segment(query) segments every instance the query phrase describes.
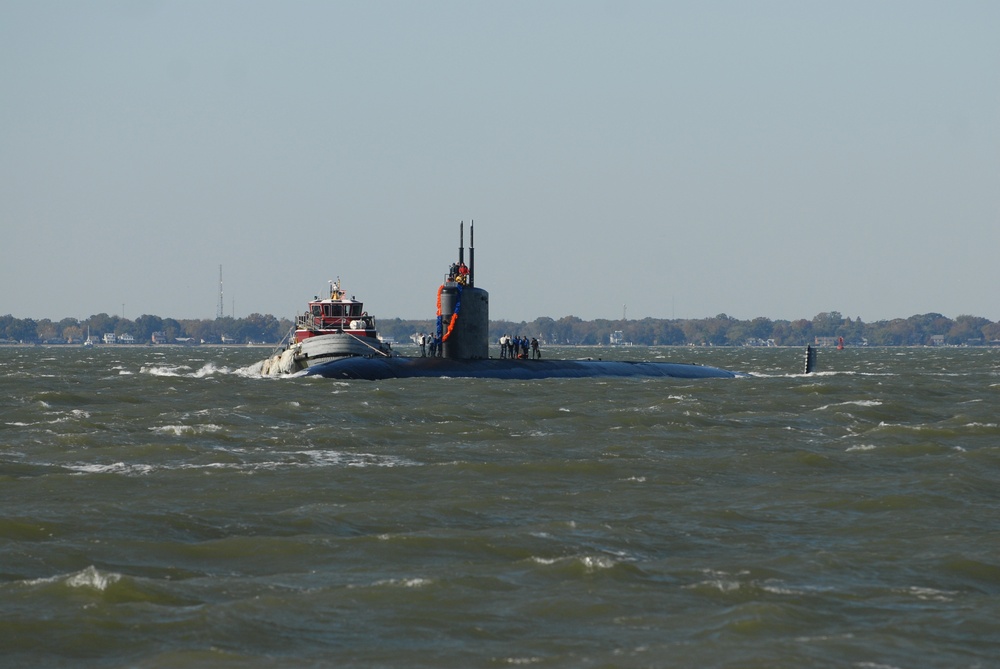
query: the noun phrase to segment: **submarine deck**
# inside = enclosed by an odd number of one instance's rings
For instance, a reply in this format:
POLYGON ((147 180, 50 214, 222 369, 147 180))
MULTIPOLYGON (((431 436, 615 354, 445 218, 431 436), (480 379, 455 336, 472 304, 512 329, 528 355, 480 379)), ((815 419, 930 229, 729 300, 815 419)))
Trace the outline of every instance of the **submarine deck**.
POLYGON ((365 358, 351 357, 309 367, 304 375, 317 375, 328 378, 370 380, 379 380, 396 378, 443 377, 501 379, 524 379, 620 377, 667 377, 691 379, 698 378, 734 378, 742 375, 731 371, 713 367, 687 363, 585 360, 516 360, 500 359, 458 360, 442 358, 420 357, 365 358))

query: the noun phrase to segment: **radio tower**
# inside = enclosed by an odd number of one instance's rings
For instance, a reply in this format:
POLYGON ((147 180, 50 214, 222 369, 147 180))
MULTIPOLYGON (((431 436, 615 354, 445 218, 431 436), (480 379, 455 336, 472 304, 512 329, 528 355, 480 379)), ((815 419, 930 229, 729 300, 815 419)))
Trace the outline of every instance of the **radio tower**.
POLYGON ((217 313, 217 318, 219 319, 223 318, 224 314, 223 284, 222 275, 222 266, 220 263, 219 270, 219 297, 217 313))

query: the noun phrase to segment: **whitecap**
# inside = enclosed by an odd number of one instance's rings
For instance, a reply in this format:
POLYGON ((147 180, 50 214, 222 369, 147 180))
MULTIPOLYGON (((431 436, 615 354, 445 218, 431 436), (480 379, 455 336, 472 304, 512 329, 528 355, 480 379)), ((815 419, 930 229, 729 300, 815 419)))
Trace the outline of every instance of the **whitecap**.
POLYGON ((216 374, 229 374, 234 372, 226 367, 219 367, 211 362, 203 364, 201 368, 192 371, 191 367, 187 365, 175 365, 141 366, 140 373, 154 376, 169 377, 203 378, 212 376, 216 374))
POLYGON ((564 558, 544 558, 533 556, 529 559, 535 563, 547 566, 554 564, 562 560, 564 558))
POLYGON ((954 591, 945 591, 927 587, 912 586, 907 589, 907 593, 916 597, 921 600, 940 601, 952 601, 957 593, 954 591))
POLYGON ((153 376, 172 377, 176 377, 183 376, 181 370, 189 370, 190 368, 186 366, 158 366, 148 367, 144 366, 140 368, 140 373, 145 374, 149 374, 153 376))
POLYGON ((577 562, 582 565, 588 573, 593 573, 599 570, 612 568, 616 566, 618 562, 612 558, 608 556, 599 555, 595 556, 589 555, 576 556, 557 558, 543 558, 534 556, 530 559, 538 564, 547 566, 562 563, 570 563, 577 562))
POLYGON ((153 466, 145 464, 130 464, 122 462, 107 464, 98 464, 94 463, 67 465, 66 468, 81 474, 102 474, 106 473, 130 475, 146 475, 153 471, 153 466))
POLYGON ((762 590, 769 593, 779 595, 798 595, 802 592, 787 586, 776 585, 768 583, 765 583, 760 586, 762 590))
POLYGON ((389 579, 377 581, 373 585, 380 586, 399 586, 409 588, 416 588, 431 585, 433 581, 429 579, 417 577, 419 578, 395 579, 389 579))
POLYGON ((227 374, 231 373, 229 368, 225 367, 216 367, 213 363, 209 362, 204 365, 198 370, 189 375, 195 378, 201 378, 217 374, 227 374))
POLYGON ((513 665, 518 666, 522 665, 535 664, 540 662, 543 660, 541 658, 533 657, 522 658, 514 657, 509 657, 504 659, 503 657, 502 662, 513 665))
POLYGON ((869 451, 878 448, 873 444, 861 444, 853 446, 847 448, 845 452, 869 451))
POLYGON ((711 578, 702 581, 684 586, 686 589, 690 589, 706 587, 714 589, 724 593, 734 592, 740 590, 744 584, 736 578, 740 576, 745 576, 749 574, 749 570, 742 570, 734 574, 723 571, 710 569, 706 569, 701 571, 711 578))
POLYGON ((850 405, 868 407, 882 406, 883 402, 879 400, 853 400, 851 401, 847 401, 820 406, 815 410, 820 411, 835 407, 846 406, 850 405))
POLYGON ((209 432, 216 432, 222 429, 221 425, 211 424, 205 424, 203 425, 169 425, 147 428, 151 431, 160 434, 171 434, 175 436, 179 436, 187 434, 199 434, 209 432))
POLYGON ((361 467, 389 467, 415 465, 414 461, 398 458, 366 453, 345 453, 338 451, 310 450, 296 451, 296 453, 308 457, 311 465, 361 467))
POLYGON ((741 583, 738 581, 719 579, 711 579, 713 580, 703 581, 688 587, 701 587, 706 586, 717 590, 721 592, 726 593, 738 591, 741 587, 741 583))
POLYGON ((122 575, 115 572, 102 572, 92 565, 80 571, 72 574, 30 580, 24 582, 29 585, 43 585, 61 582, 72 588, 89 588, 101 591, 106 590, 108 586, 121 580, 122 575))
POLYGON ((102 573, 93 566, 89 566, 81 571, 71 575, 65 581, 68 586, 73 587, 85 587, 103 591, 110 585, 119 581, 123 575, 114 572, 102 573))

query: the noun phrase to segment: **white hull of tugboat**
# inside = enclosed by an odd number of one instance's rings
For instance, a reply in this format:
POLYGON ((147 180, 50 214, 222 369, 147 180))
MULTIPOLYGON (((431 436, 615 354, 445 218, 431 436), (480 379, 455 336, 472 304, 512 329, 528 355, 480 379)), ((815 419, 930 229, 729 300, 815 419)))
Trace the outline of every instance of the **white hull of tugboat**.
POLYGON ((284 351, 262 361, 261 375, 276 376, 295 373, 316 365, 328 362, 335 359, 347 357, 388 357, 392 353, 375 338, 355 335, 345 332, 308 337, 301 342, 293 344, 284 351))

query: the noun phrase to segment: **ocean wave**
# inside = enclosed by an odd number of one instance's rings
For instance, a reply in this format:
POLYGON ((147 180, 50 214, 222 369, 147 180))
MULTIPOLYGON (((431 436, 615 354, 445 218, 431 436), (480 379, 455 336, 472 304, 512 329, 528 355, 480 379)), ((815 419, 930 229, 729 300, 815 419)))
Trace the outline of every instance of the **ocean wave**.
POLYGON ((27 586, 42 586, 54 584, 64 585, 73 588, 86 588, 103 592, 111 585, 118 582, 122 579, 122 575, 115 572, 102 572, 92 565, 78 572, 24 581, 27 586))
POLYGON ((967 422, 957 422, 947 421, 936 423, 920 423, 910 424, 884 421, 880 421, 877 426, 871 429, 889 434, 918 434, 924 437, 935 437, 943 440, 958 437, 990 436, 998 430, 998 423, 973 421, 967 422))
POLYGON ((249 378, 262 376, 261 372, 264 360, 262 360, 250 365, 236 369, 234 372, 236 375, 249 378))
MULTIPOLYGON (((340 451, 313 450, 296 451, 294 454, 306 456, 308 465, 359 467, 380 467, 417 466, 417 462, 396 456, 388 456, 366 453, 347 453, 340 451)), ((279 466, 286 465, 291 463, 278 463, 279 466)))
POLYGON ((823 411, 834 407, 849 406, 874 407, 882 406, 883 402, 879 400, 853 400, 849 401, 846 401, 824 405, 816 408, 815 411, 823 411))
POLYGON ((173 366, 166 365, 162 366, 157 366, 149 367, 143 366, 139 369, 141 374, 147 374, 153 376, 174 377, 185 376, 186 374, 185 370, 190 370, 191 368, 187 366, 173 366))
POLYGON ((740 580, 718 578, 700 581, 683 587, 687 589, 698 591, 705 590, 713 590, 725 594, 737 592, 746 586, 740 580))
POLYGON ((741 570, 735 573, 711 569, 705 569, 701 572, 708 577, 683 586, 683 588, 697 592, 730 594, 745 591, 749 588, 757 591, 758 587, 752 580, 744 578, 750 575, 749 570, 741 570))
POLYGON ((215 424, 193 425, 182 425, 169 425, 147 428, 151 431, 158 434, 170 434, 176 436, 217 432, 223 429, 222 426, 215 424))
POLYGON ((851 452, 866 451, 875 450, 878 446, 871 444, 859 444, 847 448, 845 452, 851 452))
POLYGON ((191 606, 200 602, 179 594, 169 585, 164 585, 153 580, 131 576, 119 572, 100 569, 92 564, 79 571, 47 577, 18 581, 10 584, 15 588, 11 593, 22 599, 47 602, 49 606, 69 613, 78 607, 81 599, 86 602, 85 607, 100 606, 102 602, 116 608, 123 603, 140 602, 163 606, 191 606), (67 609, 67 600, 73 602, 67 609))
POLYGON ((606 555, 576 555, 567 557, 549 558, 534 556, 530 558, 531 561, 544 566, 553 566, 567 570, 572 573, 594 574, 599 571, 612 569, 623 562, 606 555))
POLYGON ((148 474, 154 470, 153 465, 143 464, 131 464, 123 462, 118 462, 107 464, 77 464, 65 465, 66 468, 79 474, 120 474, 132 476, 143 476, 148 474))
POLYGON ((953 601, 958 594, 958 591, 949 591, 926 587, 912 586, 904 591, 904 593, 915 597, 918 599, 928 601, 937 601, 944 602, 953 601))
POLYGON ((207 362, 200 368, 196 370, 187 365, 174 365, 142 366, 140 369, 140 374, 147 374, 152 376, 167 377, 202 378, 209 377, 219 374, 231 374, 235 371, 223 366, 218 366, 211 362, 207 362))
POLYGON ((388 586, 410 588, 416 588, 425 587, 434 583, 431 579, 415 577, 413 578, 395 578, 376 581, 373 585, 379 587, 384 586, 388 586))
POLYGON ((217 461, 211 462, 129 463, 121 461, 109 463, 77 463, 57 465, 63 469, 79 475, 94 474, 115 474, 125 476, 145 476, 158 471, 225 470, 243 472, 266 471, 279 471, 285 469, 337 467, 354 468, 419 466, 419 462, 396 456, 389 456, 367 453, 350 453, 338 451, 304 450, 289 452, 283 458, 254 461, 255 453, 242 449, 223 451, 229 455, 246 459, 239 461, 217 461))
POLYGON ((893 377, 899 375, 895 373, 885 372, 868 372, 852 370, 826 370, 822 371, 815 371, 807 374, 802 372, 784 373, 770 373, 754 371, 747 373, 747 376, 736 378, 753 379, 822 379, 829 377, 834 377, 845 376, 852 377, 856 376, 861 377, 893 377))
POLYGON ((65 579, 65 583, 70 587, 77 588, 90 588, 102 591, 106 590, 110 585, 119 582, 123 576, 119 573, 113 572, 102 573, 95 566, 89 566, 81 571, 71 575, 65 579))

